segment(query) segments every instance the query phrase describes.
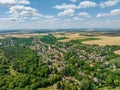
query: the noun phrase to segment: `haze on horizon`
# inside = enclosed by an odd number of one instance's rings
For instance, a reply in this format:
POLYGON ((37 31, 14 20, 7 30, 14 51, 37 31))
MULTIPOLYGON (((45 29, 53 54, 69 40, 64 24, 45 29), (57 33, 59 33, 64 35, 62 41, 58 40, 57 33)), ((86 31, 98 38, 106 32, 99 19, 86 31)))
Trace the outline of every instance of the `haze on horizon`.
POLYGON ((120 28, 120 0, 0 0, 0 29, 38 29, 45 28, 43 29, 60 28, 120 28))

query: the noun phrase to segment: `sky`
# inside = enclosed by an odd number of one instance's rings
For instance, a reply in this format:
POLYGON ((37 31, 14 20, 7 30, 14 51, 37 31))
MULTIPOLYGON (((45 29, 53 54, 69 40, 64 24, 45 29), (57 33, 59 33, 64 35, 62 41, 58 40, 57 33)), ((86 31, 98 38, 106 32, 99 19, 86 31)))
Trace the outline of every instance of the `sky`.
POLYGON ((0 0, 0 29, 57 29, 76 28, 120 28, 120 0, 0 0))

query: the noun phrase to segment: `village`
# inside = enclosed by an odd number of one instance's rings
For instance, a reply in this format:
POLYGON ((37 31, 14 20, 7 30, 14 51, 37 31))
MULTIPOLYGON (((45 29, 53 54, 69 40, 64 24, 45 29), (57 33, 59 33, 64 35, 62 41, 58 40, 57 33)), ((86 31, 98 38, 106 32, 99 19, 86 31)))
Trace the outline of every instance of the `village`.
MULTIPOLYGON (((54 37, 52 34, 50 34, 40 37, 36 36, 28 38, 18 38, 12 37, 4 39, 1 40, 1 49, 9 53, 6 57, 11 59, 11 56, 8 55, 13 53, 13 59, 13 60, 8 68, 10 67, 10 77, 11 75, 17 78, 17 76, 22 75, 31 75, 40 78, 40 77, 44 80, 38 83, 37 81, 33 86, 29 85, 30 89, 32 87, 40 89, 41 88, 46 87, 52 87, 56 90, 78 90, 82 89, 85 90, 89 88, 93 89, 98 90, 98 88, 102 90, 104 87, 113 88, 118 88, 119 86, 119 81, 118 81, 120 64, 119 60, 120 56, 119 55, 114 53, 116 51, 120 49, 120 47, 118 46, 105 46, 93 45, 83 44, 84 40, 95 40, 95 38, 91 38, 83 39, 72 40, 68 42, 59 42, 59 38, 54 37), (22 57, 25 57, 23 61, 19 61, 23 59, 21 58, 22 59, 19 58, 18 54, 14 54, 17 56, 14 56, 13 50, 14 51, 20 53, 18 52, 24 52, 22 57), (35 54, 26 53, 30 52, 35 54), (28 66, 29 63, 32 66, 28 66), (28 55, 29 56, 24 56, 24 55, 28 55), (39 83, 43 83, 44 84, 39 84, 39 83), (114 85, 111 87, 109 86, 114 85), (33 55, 36 54, 36 56, 33 55)), ((22 56, 22 53, 19 54, 20 55, 22 56)))

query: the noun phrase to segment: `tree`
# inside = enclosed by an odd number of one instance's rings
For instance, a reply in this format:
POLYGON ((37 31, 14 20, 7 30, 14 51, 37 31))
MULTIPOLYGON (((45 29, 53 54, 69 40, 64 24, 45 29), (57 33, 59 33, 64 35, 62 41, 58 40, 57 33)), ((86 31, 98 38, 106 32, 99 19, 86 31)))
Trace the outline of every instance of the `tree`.
POLYGON ((106 78, 106 84, 109 85, 113 84, 113 80, 111 75, 108 75, 106 78))
POLYGON ((61 89, 61 83, 59 82, 57 82, 57 89, 61 89))
POLYGON ((119 79, 115 79, 114 82, 115 87, 120 86, 120 82, 119 79))
POLYGON ((81 82, 80 89, 83 90, 90 90, 91 86, 91 81, 88 79, 83 79, 81 82))

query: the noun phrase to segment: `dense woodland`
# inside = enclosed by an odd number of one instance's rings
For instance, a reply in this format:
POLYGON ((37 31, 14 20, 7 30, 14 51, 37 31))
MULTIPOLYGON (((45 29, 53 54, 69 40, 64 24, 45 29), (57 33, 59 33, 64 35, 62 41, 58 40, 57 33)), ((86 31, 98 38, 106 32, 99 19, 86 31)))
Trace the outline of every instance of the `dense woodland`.
POLYGON ((54 89, 55 88, 59 90, 98 90, 103 88, 106 87, 109 89, 113 89, 118 88, 120 89, 120 56, 115 54, 114 55, 114 51, 119 50, 120 46, 106 46, 104 47, 96 45, 86 45, 81 43, 81 42, 89 40, 96 40, 96 38, 90 38, 79 40, 73 40, 69 42, 63 43, 57 41, 65 38, 55 38, 53 35, 49 34, 50 35, 41 37, 21 38, 8 38, 1 40, 0 41, 1 45, 0 46, 0 90, 37 90, 43 87, 46 87, 54 85, 54 89))

